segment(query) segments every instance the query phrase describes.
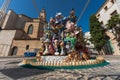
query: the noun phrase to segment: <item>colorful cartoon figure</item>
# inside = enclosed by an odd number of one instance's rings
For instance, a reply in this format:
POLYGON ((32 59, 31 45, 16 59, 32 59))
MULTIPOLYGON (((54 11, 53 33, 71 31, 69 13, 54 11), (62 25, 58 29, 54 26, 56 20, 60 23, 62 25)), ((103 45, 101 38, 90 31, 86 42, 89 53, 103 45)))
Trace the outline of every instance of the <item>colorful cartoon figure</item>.
POLYGON ((59 55, 59 42, 56 38, 56 40, 54 40, 54 44, 53 44, 55 51, 55 55, 59 55))
POLYGON ((76 15, 75 17, 75 12, 73 8, 70 13, 70 16, 68 17, 69 19, 70 20, 74 23, 76 23, 77 19, 76 15))
POLYGON ((70 31, 73 31, 75 28, 75 23, 71 22, 73 21, 68 20, 66 24, 66 28, 70 31))
POLYGON ((60 55, 65 55, 64 48, 65 44, 64 46, 64 42, 63 40, 60 44, 61 48, 61 52, 60 55))
POLYGON ((43 55, 49 55, 50 54, 49 47, 49 46, 51 42, 49 39, 47 39, 44 41, 45 45, 45 52, 44 50, 43 55))
POLYGON ((71 43, 72 42, 68 41, 66 43, 66 52, 69 53, 71 52, 71 43))
POLYGON ((51 55, 54 55, 55 51, 54 47, 51 41, 51 44, 49 46, 49 50, 51 55))
POLYGON ((77 17, 75 16, 75 12, 73 8, 70 12, 70 15, 67 17, 63 17, 61 12, 57 13, 56 16, 51 18, 49 23, 48 24, 48 25, 45 32, 46 39, 49 39, 51 43, 49 43, 49 46, 47 42, 46 47, 44 52, 49 49, 49 51, 51 54, 58 55, 65 55, 65 54, 70 52, 77 49, 75 48, 77 47, 75 47, 79 36, 80 30, 79 31, 76 27, 77 17))

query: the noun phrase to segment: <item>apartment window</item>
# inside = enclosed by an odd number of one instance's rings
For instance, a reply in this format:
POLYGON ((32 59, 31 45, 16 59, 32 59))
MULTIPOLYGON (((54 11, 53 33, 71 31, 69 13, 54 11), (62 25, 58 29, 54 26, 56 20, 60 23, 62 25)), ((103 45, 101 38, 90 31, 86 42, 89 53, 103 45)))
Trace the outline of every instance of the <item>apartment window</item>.
POLYGON ((100 14, 98 14, 97 17, 100 17, 100 14))
POLYGON ((116 10, 114 11, 110 14, 112 16, 118 14, 116 10))
POLYGON ((101 21, 100 24, 103 25, 103 21, 101 21))
POLYGON ((107 5, 104 9, 106 12, 108 9, 107 5))
POLYGON ((110 2, 114 4, 114 0, 110 0, 112 1, 110 2))

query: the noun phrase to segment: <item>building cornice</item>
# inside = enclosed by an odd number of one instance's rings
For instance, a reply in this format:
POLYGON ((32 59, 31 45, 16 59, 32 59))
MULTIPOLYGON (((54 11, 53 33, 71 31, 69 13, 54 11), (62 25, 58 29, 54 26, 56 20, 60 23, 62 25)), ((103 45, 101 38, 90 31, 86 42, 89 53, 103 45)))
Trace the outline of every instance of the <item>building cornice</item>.
POLYGON ((24 14, 18 14, 19 17, 21 15, 30 19, 32 19, 32 18, 24 14))
POLYGON ((96 16, 107 3, 109 0, 105 0, 105 1, 97 11, 96 14, 96 16))

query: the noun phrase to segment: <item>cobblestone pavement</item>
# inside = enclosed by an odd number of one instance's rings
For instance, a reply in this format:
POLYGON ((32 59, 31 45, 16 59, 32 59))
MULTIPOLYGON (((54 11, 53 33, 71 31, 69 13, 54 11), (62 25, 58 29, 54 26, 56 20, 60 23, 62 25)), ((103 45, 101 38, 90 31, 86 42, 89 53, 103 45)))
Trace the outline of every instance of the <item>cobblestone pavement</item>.
POLYGON ((120 56, 105 56, 106 60, 110 61, 110 64, 106 66, 102 67, 92 68, 86 69, 66 70, 43 70, 31 69, 19 67, 18 64, 22 59, 13 58, 9 59, 5 59, 1 58, 3 59, 0 58, 0 80, 120 80, 120 56))

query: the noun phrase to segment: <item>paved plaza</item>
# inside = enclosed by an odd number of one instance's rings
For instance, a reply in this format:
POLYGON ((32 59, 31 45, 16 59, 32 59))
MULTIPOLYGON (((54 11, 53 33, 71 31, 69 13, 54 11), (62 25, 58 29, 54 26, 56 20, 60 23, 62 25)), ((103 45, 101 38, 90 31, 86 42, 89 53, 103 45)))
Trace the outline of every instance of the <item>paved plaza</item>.
POLYGON ((67 70, 43 70, 33 69, 23 68, 18 66, 18 63, 22 61, 23 58, 14 58, 16 57, 12 58, 8 57, 9 58, 0 58, 0 80, 120 80, 120 56, 105 56, 106 60, 107 60, 111 63, 108 65, 103 67, 91 68, 87 69, 67 70))

